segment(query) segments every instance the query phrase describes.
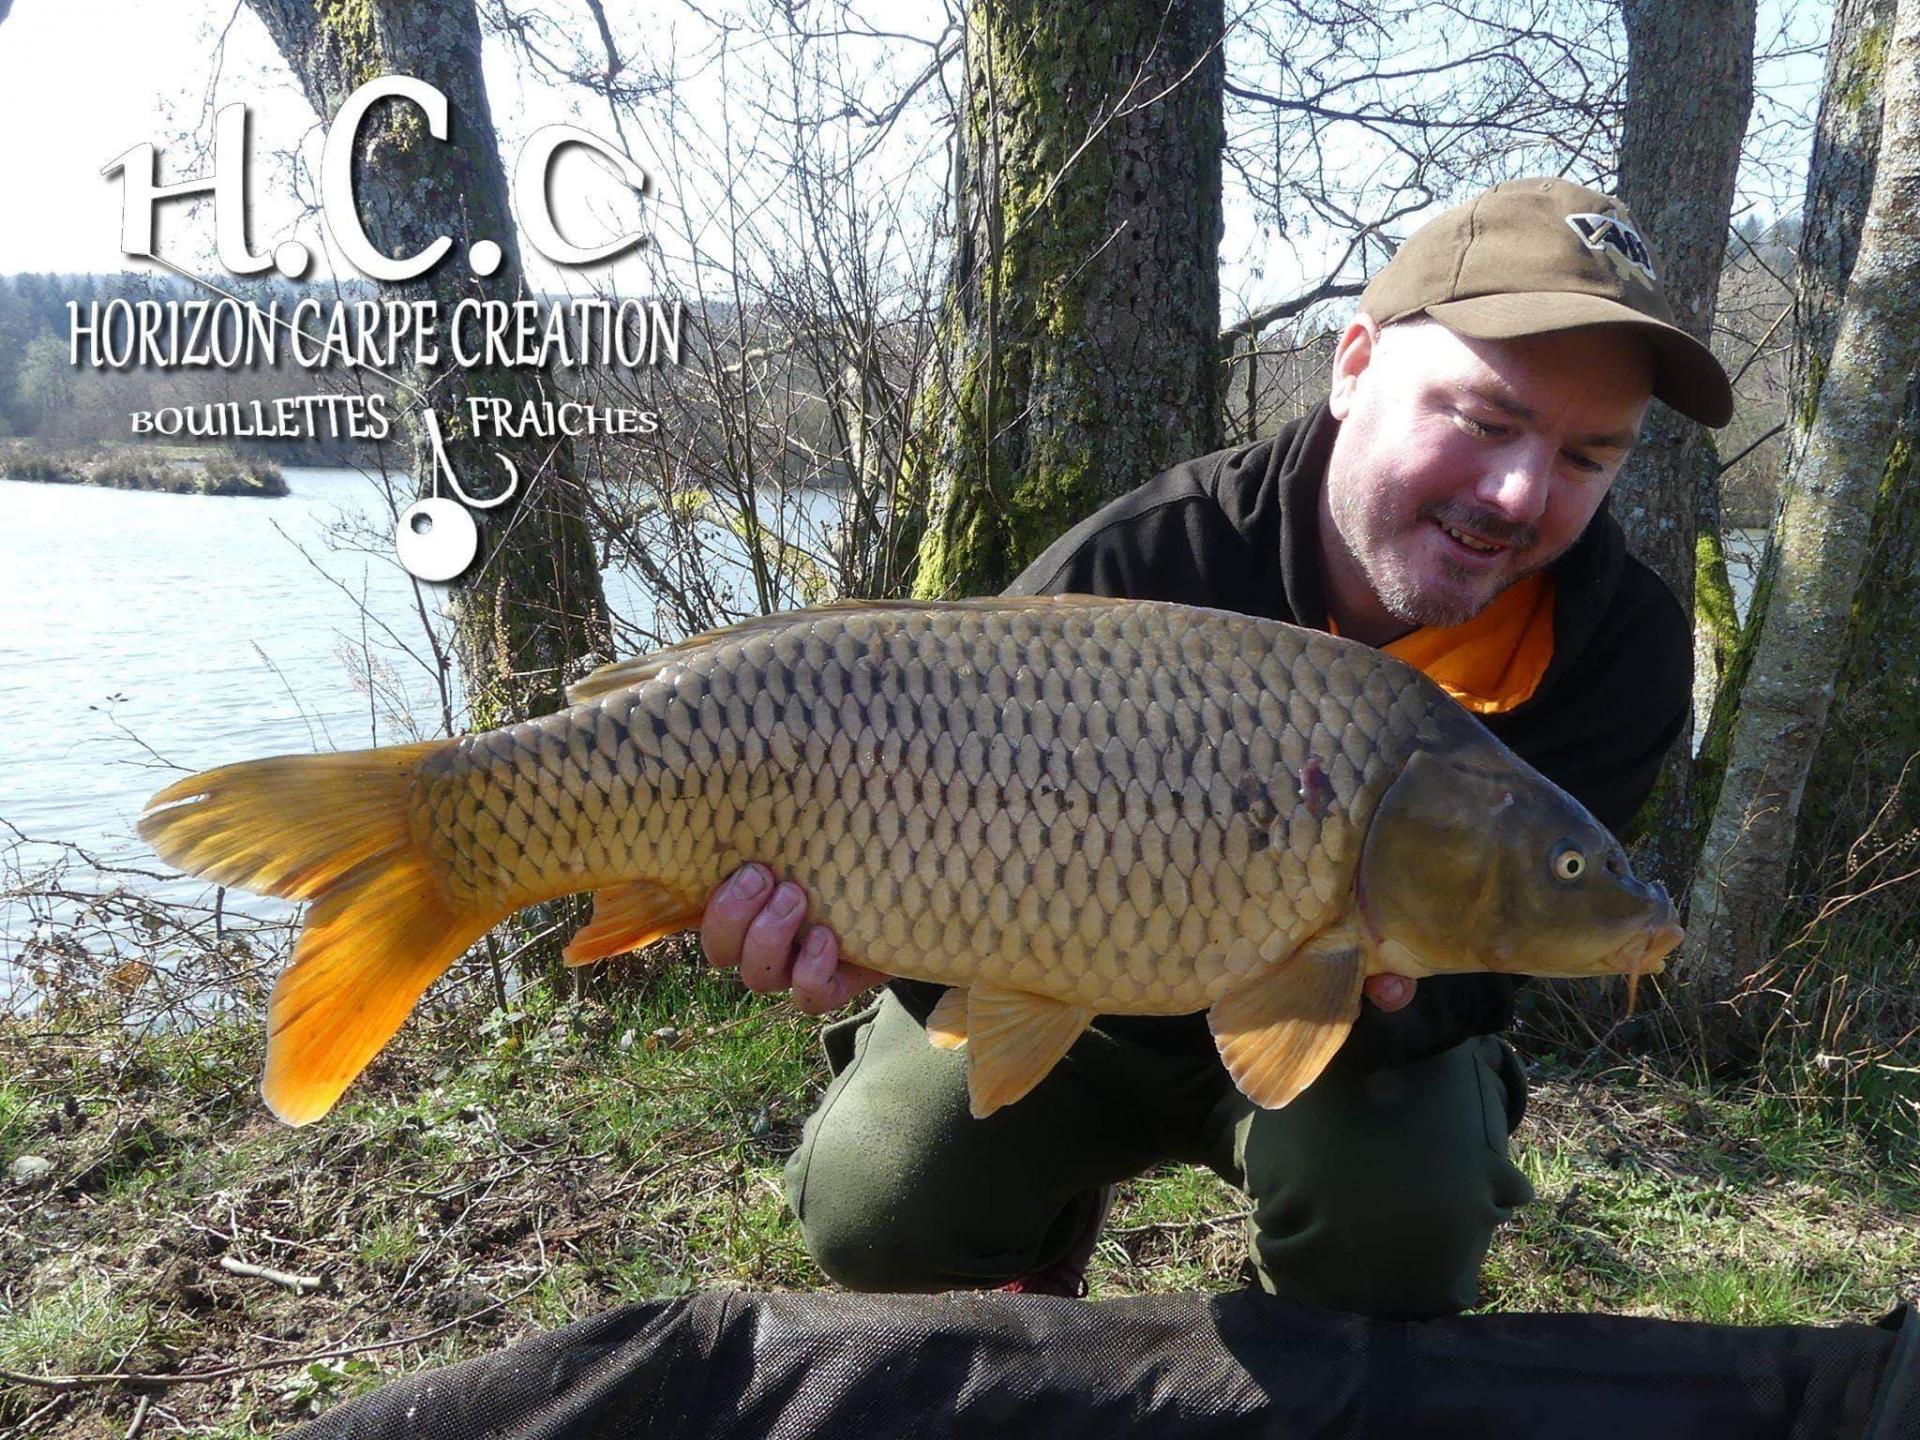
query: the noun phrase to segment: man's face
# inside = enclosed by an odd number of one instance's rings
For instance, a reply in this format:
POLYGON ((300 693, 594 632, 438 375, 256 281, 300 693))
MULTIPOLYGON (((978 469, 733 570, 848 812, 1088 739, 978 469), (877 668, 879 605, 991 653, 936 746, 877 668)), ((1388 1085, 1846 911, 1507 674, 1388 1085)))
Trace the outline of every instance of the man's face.
POLYGON ((1430 320, 1380 329, 1362 315, 1345 332, 1335 359, 1331 407, 1341 426, 1328 468, 1321 518, 1330 603, 1345 631, 1377 644, 1410 626, 1463 624, 1513 582, 1550 563, 1574 543, 1595 513, 1637 436, 1651 394, 1652 360, 1643 341, 1623 327, 1605 327, 1504 341, 1469 340, 1430 320))

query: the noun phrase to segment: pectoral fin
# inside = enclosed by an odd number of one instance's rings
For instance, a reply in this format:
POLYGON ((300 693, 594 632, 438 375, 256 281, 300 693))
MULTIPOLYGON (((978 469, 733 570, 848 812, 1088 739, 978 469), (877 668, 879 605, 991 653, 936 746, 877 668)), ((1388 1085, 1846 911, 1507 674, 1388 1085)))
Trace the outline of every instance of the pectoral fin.
POLYGON ((633 950, 698 923, 703 910, 699 900, 650 880, 640 880, 596 891, 593 916, 564 949, 563 958, 568 965, 581 965, 633 950))
POLYGON ((968 1039, 967 1021, 969 993, 966 987, 954 987, 946 990, 929 1015, 925 1027, 930 1042, 940 1049, 957 1050, 964 1046, 968 1039))
POLYGON ((1319 1074, 1341 1045, 1358 1014, 1366 968, 1361 950, 1342 941, 1323 945, 1310 941, 1285 960, 1223 996, 1209 1010, 1209 1023, 1220 1054, 1238 1089, 1264 1108, 1281 1108, 1298 1096, 1319 1074))
POLYGON ((1094 1017, 1091 1010, 1035 994, 976 984, 968 990, 966 1037, 971 1114, 981 1119, 1024 1096, 1048 1074, 1094 1017))

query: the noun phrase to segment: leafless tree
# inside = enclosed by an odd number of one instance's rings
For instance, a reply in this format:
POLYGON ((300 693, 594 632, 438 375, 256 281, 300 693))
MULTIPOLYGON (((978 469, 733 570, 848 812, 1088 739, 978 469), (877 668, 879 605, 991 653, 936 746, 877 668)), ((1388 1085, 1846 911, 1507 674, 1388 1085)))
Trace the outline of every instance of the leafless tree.
MULTIPOLYGON (((1660 257, 1662 287, 1680 326, 1710 343, 1743 139, 1751 110, 1755 25, 1755 0, 1727 0, 1683 10, 1643 0, 1628 0, 1623 9, 1629 41, 1626 108, 1618 175, 1618 192, 1655 241, 1660 257)), ((1698 528, 1702 513, 1717 534, 1719 471, 1707 434, 1699 424, 1656 404, 1609 500, 1633 553, 1663 579, 1689 615, 1693 613, 1698 528)), ((1650 815, 1644 818, 1638 868, 1678 887, 1690 867, 1692 732, 1688 724, 1663 764, 1650 815)))
MULTIPOLYGON (((1909 382, 1920 356, 1920 60, 1920 2, 1903 0, 1895 7, 1881 62, 1881 135, 1865 219, 1803 447, 1799 449, 1778 528, 1772 602, 1759 629, 1728 746, 1726 768, 1693 890, 1684 971, 1691 985, 1725 995, 1766 960, 1782 910, 1806 777, 1827 718, 1857 588, 1866 563, 1875 503, 1901 433, 1909 382)), ((1894 468, 1903 475, 1908 463, 1903 454, 1894 468)))
MULTIPOLYGON (((424 79, 446 96, 459 120, 446 144, 429 142, 414 116, 391 104, 372 113, 354 152, 356 184, 370 236, 390 254, 415 254, 442 233, 498 243, 506 258, 490 279, 464 273, 464 267, 445 263, 404 289, 450 309, 461 296, 520 297, 522 266, 480 61, 481 38, 472 0, 374 1, 344 10, 305 0, 249 0, 318 115, 330 120, 352 91, 377 74, 402 74, 424 79)), ((546 375, 520 367, 490 365, 465 369, 414 367, 414 394, 432 398, 457 473, 500 476, 495 450, 505 450, 525 479, 525 490, 511 506, 486 514, 479 560, 460 581, 452 603, 471 725, 489 728, 553 709, 584 660, 605 655, 609 646, 604 597, 584 519, 581 488, 566 446, 548 441, 479 441, 462 419, 462 399, 490 393, 519 403, 544 394, 546 375)), ((419 408, 415 408, 414 474, 423 481, 432 467, 419 408)))

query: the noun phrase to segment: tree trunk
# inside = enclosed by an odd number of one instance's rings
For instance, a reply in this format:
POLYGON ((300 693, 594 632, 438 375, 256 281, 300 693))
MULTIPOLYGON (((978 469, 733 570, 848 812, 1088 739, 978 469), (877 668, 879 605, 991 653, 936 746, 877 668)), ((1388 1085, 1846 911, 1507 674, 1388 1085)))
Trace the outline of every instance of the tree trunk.
MULTIPOLYGON (((317 113, 330 123, 349 94, 370 79, 394 73, 426 81, 449 99, 448 141, 432 139, 417 108, 390 100, 375 105, 355 146, 353 174, 363 226, 374 244, 389 255, 413 255, 444 233, 456 241, 446 259, 419 280, 382 287, 389 298, 436 301, 445 327, 460 299, 523 299, 522 264, 482 71, 481 38, 473 0, 249 0, 317 113), (470 273, 468 247, 483 239, 499 244, 505 258, 490 278, 470 273)), ((520 476, 517 498, 497 508, 473 512, 480 534, 477 560, 453 586, 449 606, 471 731, 502 727, 561 707, 565 686, 594 658, 611 658, 610 624, 571 445, 566 439, 476 439, 466 418, 468 397, 499 397, 515 407, 548 397, 547 376, 537 368, 498 366, 454 370, 444 342, 442 367, 410 366, 406 382, 433 401, 449 462, 469 493, 485 499, 505 483, 499 455, 512 460, 520 476)), ((581 899, 563 899, 516 917, 518 969, 578 988, 582 978, 559 962, 560 945, 587 912, 581 899)), ((432 494, 433 463, 424 421, 408 407, 413 473, 419 494, 432 494)))
MULTIPOLYGON (((384 100, 370 113, 354 156, 354 179, 364 226, 373 243, 390 255, 412 255, 444 233, 456 241, 446 260, 417 281, 383 287, 394 299, 438 301, 444 326, 459 299, 521 299, 521 260, 481 67, 481 37, 472 0, 249 0, 317 113, 330 122, 348 95, 367 80, 394 73, 422 79, 449 97, 449 141, 434 141, 412 104, 384 100), (498 243, 506 257, 492 277, 479 278, 466 265, 468 246, 483 239, 498 243)), ((512 460, 521 474, 518 499, 479 514, 480 556, 453 590, 451 607, 471 729, 493 728, 558 708, 564 686, 590 657, 607 657, 611 642, 606 607, 569 444, 544 440, 474 439, 466 418, 468 396, 499 396, 517 405, 545 395, 545 374, 523 366, 453 370, 444 342, 442 367, 414 367, 407 381, 433 398, 450 462, 470 494, 496 494, 505 480, 495 450, 512 460)), ((423 423, 412 421, 415 483, 426 495, 432 470, 423 423)))
MULTIPOLYGON (((1798 873, 1823 892, 1832 888, 1861 893, 1915 867, 1915 832, 1920 830, 1920 763, 1908 768, 1920 750, 1920 676, 1912 657, 1920 656, 1920 471, 1911 452, 1912 437, 1920 433, 1920 397, 1910 385, 1904 447, 1891 458, 1875 504, 1867 565, 1853 607, 1831 717, 1810 771, 1800 828, 1798 873)), ((1882 69, 1893 16, 1893 0, 1853 0, 1836 15, 1834 54, 1829 57, 1828 99, 1822 108, 1805 228, 1797 303, 1802 320, 1795 350, 1795 431, 1789 444, 1798 451, 1814 408, 1808 398, 1826 366, 1846 277, 1852 267, 1879 143, 1882 69)), ((1907 908, 1906 895, 1892 885, 1877 898, 1907 908)))
POLYGON ((1920 907, 1915 904, 1920 868, 1920 464, 1913 441, 1920 432, 1920 383, 1910 378, 1904 420, 1874 501, 1866 564, 1848 620, 1844 651, 1829 720, 1811 767, 1799 830, 1797 872, 1818 893, 1873 894, 1875 903, 1854 918, 1874 914, 1892 922, 1908 941, 1920 937, 1920 907))
POLYGON ((967 9, 966 74, 955 265, 946 315, 945 366, 923 434, 923 473, 930 504, 915 590, 933 598, 1001 590, 1065 527, 1174 462, 1218 447, 1220 432, 1218 248, 1221 233, 1222 1, 981 0, 967 9))
MULTIPOLYGON (((1782 509, 1812 424, 1872 186, 1881 126, 1881 78, 1896 0, 1840 0, 1835 9, 1805 203, 1795 279, 1795 331, 1789 377, 1789 411, 1780 502, 1782 509)), ((1756 571, 1755 583, 1738 643, 1729 650, 1694 773, 1696 850, 1715 807, 1733 728, 1757 639, 1771 606, 1779 512, 1756 571)))
MULTIPOLYGON (((1688 940, 1679 967, 1683 980, 1704 1000, 1728 998, 1767 961, 1785 897, 1804 785, 1825 726, 1867 550, 1874 506, 1890 469, 1907 467, 1900 442, 1908 381, 1920 356, 1920 0, 1900 0, 1886 47, 1881 143, 1867 213, 1832 348, 1778 528, 1771 606, 1759 633, 1728 750, 1726 770, 1692 893, 1688 940)), ((1877 664, 1910 668, 1913 657, 1881 652, 1877 664)), ((1728 1029, 1736 1041, 1743 1026, 1721 1019, 1709 1036, 1728 1029)))
MULTIPOLYGON (((1738 164, 1753 97, 1754 0, 1714 0, 1702 5, 1678 7, 1653 0, 1627 0, 1623 8, 1629 45, 1626 101, 1618 180, 1620 196, 1651 237, 1662 264, 1661 282, 1678 324, 1704 343, 1710 341, 1738 164)), ((1717 516, 1717 472, 1706 429, 1662 405, 1654 406, 1637 449, 1615 484, 1611 504, 1633 552, 1665 581, 1689 616, 1693 614, 1700 513, 1717 516)), ((1692 853, 1690 814, 1691 723, 1666 759, 1638 831, 1636 869, 1681 889, 1692 853)))
MULTIPOLYGON (((1709 436, 1705 447, 1705 464, 1712 474, 1700 491, 1695 544, 1694 589, 1694 678, 1695 713, 1710 709, 1729 657, 1738 642, 1740 630, 1738 611, 1727 567, 1720 492, 1721 466, 1717 443, 1709 436)), ((1678 838, 1680 852, 1689 864, 1697 851, 1689 816, 1686 829, 1678 838)), ((1691 781, 1694 767, 1689 753, 1687 770, 1691 781)), ((1683 755, 1691 747, 1676 747, 1683 755)))

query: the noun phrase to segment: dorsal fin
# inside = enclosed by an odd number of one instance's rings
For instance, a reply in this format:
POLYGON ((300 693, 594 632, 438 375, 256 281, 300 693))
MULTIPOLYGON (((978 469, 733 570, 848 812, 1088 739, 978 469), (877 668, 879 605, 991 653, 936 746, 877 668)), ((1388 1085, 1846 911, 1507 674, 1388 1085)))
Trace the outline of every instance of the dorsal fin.
POLYGON ((762 616, 700 634, 646 655, 620 660, 601 666, 566 689, 568 704, 584 703, 653 678, 665 668, 713 646, 744 639, 755 634, 775 632, 831 614, 913 612, 948 609, 989 610, 1013 610, 1047 608, 1063 604, 1102 606, 1145 603, 1084 595, 1051 595, 1026 597, 988 597, 955 601, 846 599, 804 609, 762 616))

